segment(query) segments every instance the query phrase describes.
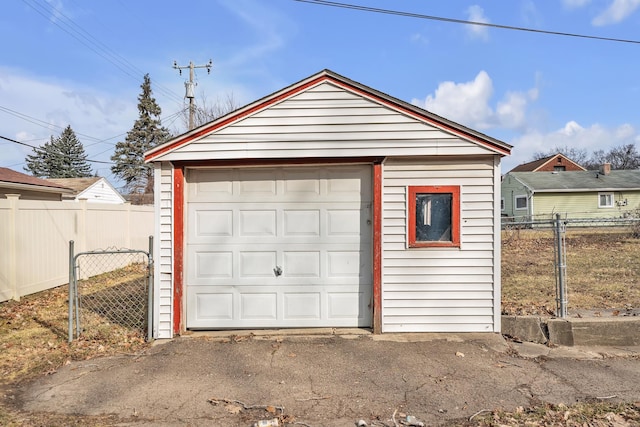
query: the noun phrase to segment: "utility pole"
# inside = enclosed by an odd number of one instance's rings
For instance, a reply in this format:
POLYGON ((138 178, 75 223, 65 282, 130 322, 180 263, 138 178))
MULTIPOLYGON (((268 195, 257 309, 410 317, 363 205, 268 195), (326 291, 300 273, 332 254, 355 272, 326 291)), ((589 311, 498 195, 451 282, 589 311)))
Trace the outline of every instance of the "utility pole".
POLYGON ((194 127, 194 115, 195 107, 194 100, 195 96, 194 85, 194 69, 199 68, 206 68, 209 75, 213 64, 211 58, 208 63, 204 65, 195 65, 191 60, 188 66, 179 66, 175 60, 173 64, 173 68, 178 70, 180 75, 182 74, 182 69, 189 69, 189 81, 186 81, 185 84, 186 93, 185 97, 189 99, 189 130, 192 130, 194 127))

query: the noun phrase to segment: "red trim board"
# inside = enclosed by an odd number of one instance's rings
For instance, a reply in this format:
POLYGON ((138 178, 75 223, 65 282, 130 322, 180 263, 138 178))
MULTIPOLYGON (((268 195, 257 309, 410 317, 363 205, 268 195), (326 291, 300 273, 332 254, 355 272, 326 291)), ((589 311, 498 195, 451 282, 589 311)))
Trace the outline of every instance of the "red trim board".
POLYGON ((373 166, 373 330, 374 334, 378 334, 382 333, 382 297, 381 293, 382 281, 381 260, 382 256, 381 252, 382 228, 382 163, 375 163, 373 166))
POLYGON ((173 261, 173 333, 180 334, 184 329, 183 317, 184 263, 184 188, 185 184, 183 168, 174 166, 173 183, 173 219, 174 223, 173 234, 174 238, 173 247, 174 252, 173 261))
MULTIPOLYGON (((178 162, 174 163, 173 184, 173 211, 174 220, 173 231, 174 245, 173 252, 174 256, 173 273, 173 334, 178 335, 185 330, 184 305, 184 246, 185 220, 184 216, 185 200, 185 166, 230 166, 229 162, 219 161, 211 161, 209 162, 178 162)), ((373 333, 381 333, 381 308, 382 304, 381 287, 382 278, 381 273, 382 201, 382 158, 357 158, 337 160, 333 159, 328 163, 372 163, 373 171, 373 306, 373 333)), ((270 163, 271 166, 290 164, 301 164, 300 160, 294 159, 282 160, 270 163)), ((250 160, 245 162, 235 161, 230 163, 234 166, 249 166, 256 165, 256 161, 250 160)), ((304 164, 322 164, 321 159, 304 159, 304 164)), ((259 162, 260 165, 268 165, 264 162, 259 162)))

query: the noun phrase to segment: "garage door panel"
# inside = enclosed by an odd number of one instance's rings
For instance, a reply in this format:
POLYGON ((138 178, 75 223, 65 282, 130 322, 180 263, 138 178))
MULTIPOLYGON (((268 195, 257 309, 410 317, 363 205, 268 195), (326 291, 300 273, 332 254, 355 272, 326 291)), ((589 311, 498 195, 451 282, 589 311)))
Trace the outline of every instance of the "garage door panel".
POLYGON ((217 251, 202 251, 194 253, 195 271, 195 276, 200 279, 217 278, 222 278, 227 279, 233 277, 233 252, 229 251, 225 251, 221 252, 217 251))
POLYGON ((234 297, 233 293, 201 293, 196 295, 195 296, 195 304, 190 305, 196 308, 196 313, 195 317, 201 321, 207 322, 209 320, 234 320, 234 310, 233 303, 234 297))
POLYGON ((321 282, 331 284, 339 283, 356 285, 364 283, 371 283, 372 279, 370 249, 369 245, 351 244, 332 244, 330 250, 315 244, 290 244, 273 252, 273 244, 252 244, 250 250, 246 250, 247 246, 242 244, 224 245, 189 245, 187 249, 187 257, 194 265, 188 269, 187 282, 189 286, 210 285, 253 285, 258 283, 264 286, 277 285, 316 285, 321 282), (282 275, 277 277, 274 271, 276 267, 281 267, 282 275))
POLYGON ((361 251, 331 251, 327 253, 327 273, 329 277, 359 277, 364 275, 366 269, 370 265, 363 259, 363 255, 361 251))
POLYGON ((215 323, 215 328, 306 327, 317 327, 319 323, 323 326, 332 327, 369 327, 371 321, 369 304, 371 297, 364 286, 356 286, 347 291, 340 285, 332 286, 311 286, 304 293, 299 290, 291 291, 284 287, 271 287, 267 293, 262 287, 251 286, 243 287, 197 287, 188 289, 187 301, 190 307, 197 307, 197 312, 190 321, 189 327, 195 329, 212 328, 211 323, 215 323))
POLYGON ((262 293, 244 293, 240 294, 240 305, 239 320, 277 320, 277 292, 264 292, 262 293))
POLYGON ((284 327, 346 327, 371 326, 372 263, 371 244, 371 170, 370 166, 354 165, 350 166, 239 169, 187 171, 188 189, 187 194, 186 297, 187 327, 196 329, 284 327))
POLYGON ((189 203, 187 215, 189 244, 212 243, 249 243, 274 242, 274 238, 278 238, 277 242, 284 244, 305 242, 326 244, 348 242, 360 242, 362 235, 368 236, 371 232, 371 205, 351 202, 341 203, 335 208, 328 208, 320 204, 301 203, 288 206, 272 203, 259 203, 259 209, 249 209, 245 204, 215 203, 189 203))
POLYGON ((287 209, 283 210, 283 236, 306 237, 320 237, 320 222, 321 214, 320 209, 309 209, 305 210, 297 208, 295 209, 287 209))
POLYGON ((257 277, 264 278, 272 278, 274 275, 273 269, 277 266, 277 253, 274 251, 266 251, 262 252, 258 251, 239 251, 239 273, 237 277, 242 278, 253 278, 257 277))
POLYGON ((364 317, 363 296, 363 292, 347 292, 342 291, 338 292, 329 292, 327 296, 328 308, 328 317, 332 319, 347 318, 360 318, 364 317))
POLYGON ((362 213, 360 209, 332 209, 327 211, 326 215, 327 219, 327 236, 333 236, 338 235, 342 236, 349 235, 359 237, 361 235, 362 213))
POLYGON ((309 252, 295 251, 284 251, 282 259, 282 274, 284 278, 295 278, 306 277, 319 278, 321 270, 321 253, 318 251, 309 252))
POLYGON ((299 292, 286 292, 283 294, 284 310, 283 316, 285 320, 312 319, 321 320, 321 292, 315 292, 301 293, 299 292))
POLYGON ((193 216, 195 224, 194 225, 194 232, 196 237, 221 236, 233 236, 233 210, 195 210, 193 216))
POLYGON ((241 210, 238 212, 239 224, 238 236, 249 236, 253 237, 260 236, 266 236, 271 237, 276 236, 277 222, 276 211, 274 208, 269 210, 241 210))

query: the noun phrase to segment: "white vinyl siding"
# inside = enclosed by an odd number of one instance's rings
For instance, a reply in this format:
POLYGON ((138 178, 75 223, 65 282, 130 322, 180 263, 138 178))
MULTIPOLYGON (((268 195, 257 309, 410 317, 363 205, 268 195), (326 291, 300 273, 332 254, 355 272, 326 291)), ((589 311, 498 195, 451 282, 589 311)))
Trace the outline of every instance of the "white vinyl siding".
POLYGON ((100 179, 76 196, 76 200, 85 199, 89 202, 96 203, 102 203, 121 204, 125 203, 124 198, 104 179, 100 179))
POLYGON ((382 292, 382 332, 490 332, 496 330, 495 313, 496 298, 495 281, 497 265, 494 258, 495 246, 495 221, 496 209, 494 191, 496 177, 493 157, 487 156, 463 161, 459 159, 427 157, 407 159, 387 159, 383 169, 382 292), (407 189, 408 185, 460 185, 461 223, 460 248, 407 248, 407 189))
POLYGON ((210 159, 335 157, 413 155, 479 155, 492 153, 489 149, 463 139, 388 107, 325 82, 304 92, 280 102, 204 137, 162 156, 162 160, 193 160, 210 159))
POLYGON ((173 231, 173 168, 169 162, 157 162, 155 166, 155 191, 156 197, 155 204, 156 220, 155 245, 154 252, 155 262, 154 317, 154 338, 173 338, 173 333, 172 325, 173 279, 172 271, 173 267, 173 247, 172 243, 173 231))

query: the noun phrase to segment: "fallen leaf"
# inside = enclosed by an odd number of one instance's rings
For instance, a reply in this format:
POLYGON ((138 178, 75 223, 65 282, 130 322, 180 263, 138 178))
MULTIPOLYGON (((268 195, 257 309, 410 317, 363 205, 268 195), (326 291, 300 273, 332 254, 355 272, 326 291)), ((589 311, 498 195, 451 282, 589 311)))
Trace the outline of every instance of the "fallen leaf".
POLYGON ((273 406, 267 406, 266 409, 266 411, 272 414, 275 414, 276 412, 276 408, 273 406))
POLYGON ((225 404, 225 409, 230 413, 235 415, 240 413, 241 412, 243 408, 240 406, 232 404, 227 404, 226 406, 225 404))

